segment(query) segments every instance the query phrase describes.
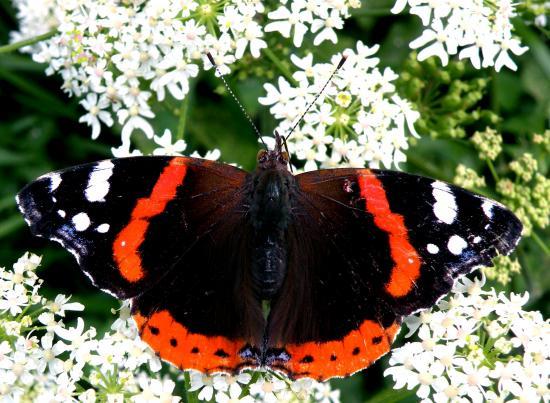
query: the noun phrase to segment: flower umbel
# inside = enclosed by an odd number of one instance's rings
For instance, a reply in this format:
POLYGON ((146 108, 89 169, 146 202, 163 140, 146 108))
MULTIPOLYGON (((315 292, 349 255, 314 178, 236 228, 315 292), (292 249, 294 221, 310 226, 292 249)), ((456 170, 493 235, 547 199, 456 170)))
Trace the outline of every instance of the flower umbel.
POLYGON ((526 52, 528 48, 521 45, 521 41, 513 36, 513 26, 511 20, 516 14, 516 4, 508 0, 502 0, 494 2, 470 0, 455 1, 451 0, 436 1, 424 0, 397 0, 392 10, 393 13, 400 13, 409 5, 409 13, 419 16, 425 29, 421 35, 410 43, 411 49, 421 49, 417 59, 421 61, 436 55, 444 66, 448 64, 450 56, 458 54, 459 59, 469 59, 472 65, 477 69, 494 66, 497 72, 506 67, 515 71, 517 67, 510 54, 518 56, 526 52))
MULTIPOLYGON (((305 162, 304 170, 308 171, 323 167, 349 166, 362 167, 367 164, 371 167, 396 167, 407 159, 404 152, 408 147, 408 135, 418 136, 413 125, 420 116, 408 102, 397 95, 393 83, 397 76, 389 67, 381 71, 377 66, 380 60, 374 56, 379 46, 368 47, 359 41, 354 49, 345 49, 347 60, 289 138, 288 145, 291 152, 305 162)), ((300 59, 295 54, 291 58, 297 69, 293 76, 300 84, 295 88, 280 76, 277 87, 271 84, 265 84, 266 96, 259 99, 261 104, 270 105, 270 112, 280 121, 276 131, 286 136, 306 108, 319 92, 342 57, 338 54, 332 57, 332 63, 313 64, 312 54, 300 59)))
POLYGON ((550 362, 550 354, 547 347, 550 342, 550 322, 544 320, 540 312, 523 310, 522 306, 528 301, 528 295, 498 293, 493 289, 483 291, 484 279, 464 279, 456 283, 451 295, 439 302, 435 308, 420 315, 406 318, 405 323, 409 329, 408 337, 417 332, 423 342, 408 342, 403 347, 393 350, 390 359, 390 368, 385 371, 385 375, 393 377, 396 389, 406 387, 410 389, 417 387, 415 395, 427 402, 469 401, 473 402, 514 400, 519 401, 527 395, 534 401, 545 401, 550 398, 548 386, 548 366, 550 362), (429 339, 433 341, 428 345, 424 341, 429 339), (423 320, 427 315, 429 320, 423 320))
POLYGON ((99 136, 102 124, 110 127, 117 121, 122 127, 122 149, 129 150, 131 134, 141 131, 151 139, 153 131, 152 119, 156 116, 152 106, 154 100, 163 101, 169 96, 178 101, 183 100, 189 91, 191 80, 198 75, 201 65, 206 71, 212 67, 205 55, 210 51, 220 73, 228 75, 234 63, 248 53, 254 58, 259 58, 263 50, 267 48, 266 33, 273 38, 289 37, 292 31, 294 45, 301 46, 305 33, 311 32, 315 46, 327 40, 336 43, 336 30, 343 28, 343 19, 349 17, 349 9, 360 7, 359 1, 321 2, 295 1, 289 7, 284 0, 266 7, 263 2, 238 0, 219 1, 171 0, 147 1, 136 0, 128 1, 106 0, 99 3, 87 0, 74 3, 56 0, 38 6, 30 0, 14 0, 20 24, 19 31, 12 33, 12 40, 19 40, 38 35, 53 29, 58 31, 51 39, 23 49, 32 54, 34 60, 48 65, 46 72, 50 74, 59 73, 63 79, 63 88, 68 94, 83 98, 81 103, 87 112, 79 119, 90 127, 93 140, 99 136), (269 21, 264 27, 259 23, 269 21))

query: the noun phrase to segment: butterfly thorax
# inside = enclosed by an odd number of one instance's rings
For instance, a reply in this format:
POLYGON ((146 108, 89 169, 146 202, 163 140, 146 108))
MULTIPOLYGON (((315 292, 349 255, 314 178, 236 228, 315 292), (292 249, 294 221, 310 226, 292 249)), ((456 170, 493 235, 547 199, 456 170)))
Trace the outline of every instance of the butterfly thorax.
POLYGON ((276 295, 283 283, 286 274, 287 262, 286 232, 291 215, 290 194, 290 189, 295 178, 287 170, 276 167, 264 169, 260 167, 253 175, 252 199, 250 203, 250 223, 253 229, 252 275, 254 290, 258 298, 264 300, 270 300, 276 295))

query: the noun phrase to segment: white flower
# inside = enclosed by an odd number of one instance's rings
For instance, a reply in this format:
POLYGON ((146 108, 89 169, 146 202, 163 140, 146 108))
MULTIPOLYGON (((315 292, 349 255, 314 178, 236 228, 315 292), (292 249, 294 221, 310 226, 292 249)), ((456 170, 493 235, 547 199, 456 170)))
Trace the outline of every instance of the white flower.
POLYGON ((130 145, 128 141, 126 144, 120 144, 122 145, 116 148, 112 146, 111 151, 113 157, 117 158, 121 158, 133 156, 140 156, 144 154, 139 150, 138 149, 130 150, 130 145))
POLYGON ((308 31, 307 22, 311 23, 312 19, 312 12, 305 8, 305 2, 301 0, 290 2, 290 10, 284 6, 280 6, 277 10, 273 11, 268 14, 268 18, 276 21, 268 24, 264 27, 266 32, 272 32, 277 31, 286 38, 290 37, 292 30, 293 32, 293 45, 300 48, 305 34, 308 31))
POLYGON ((432 56, 436 56, 439 57, 443 65, 448 65, 449 55, 453 55, 457 53, 458 42, 456 38, 456 33, 454 27, 450 26, 444 27, 441 20, 435 20, 432 25, 432 29, 426 29, 421 36, 410 43, 410 47, 413 49, 417 49, 424 46, 427 46, 418 53, 418 60, 422 61, 432 56))
POLYGON ((89 93, 85 100, 80 101, 81 105, 89 112, 79 119, 79 122, 84 122, 91 126, 92 126, 92 139, 97 139, 101 131, 100 120, 108 126, 112 126, 113 120, 109 112, 104 110, 110 106, 109 100, 104 96, 99 96, 95 93, 89 93))
POLYGON ((314 54, 310 53, 301 59, 293 53, 290 57, 290 60, 298 67, 303 71, 294 72, 293 78, 300 83, 305 82, 307 83, 310 80, 314 78, 315 74, 313 68, 314 68, 313 63, 313 55, 314 54))
POLYGON ((471 399, 473 403, 482 402, 483 400, 483 396, 482 392, 483 388, 491 385, 491 382, 489 378, 489 370, 486 366, 476 367, 471 363, 467 361, 462 367, 463 373, 458 372, 454 375, 465 387, 464 391, 471 399))
POLYGON ((258 58, 260 55, 260 50, 268 46, 264 40, 260 39, 263 35, 261 27, 256 22, 252 21, 248 23, 244 31, 244 36, 236 41, 236 45, 235 58, 240 59, 243 55, 247 47, 249 45, 251 54, 254 58, 258 58))
POLYGON ((121 109, 117 112, 119 123, 124 125, 121 132, 122 144, 123 148, 129 148, 131 135, 136 129, 140 129, 145 134, 147 138, 152 139, 154 135, 154 131, 152 125, 143 117, 153 118, 154 114, 148 107, 144 107, 134 104, 128 109, 121 109))
POLYGON ((287 388, 286 383, 282 381, 273 377, 269 378, 260 377, 256 382, 250 385, 250 394, 256 398, 256 399, 261 398, 266 403, 274 403, 278 401, 277 393, 283 391, 287 388))
POLYGON ((456 379, 452 370, 448 378, 444 376, 439 377, 433 382, 432 386, 436 393, 433 396, 433 400, 437 403, 445 403, 449 402, 460 401, 459 399, 464 393, 464 386, 459 383, 453 383, 456 379))
POLYGON ((333 9, 328 15, 328 10, 324 9, 320 16, 322 18, 314 19, 312 25, 312 32, 315 33, 318 31, 320 31, 316 36, 314 40, 314 45, 317 46, 326 40, 329 40, 335 44, 337 43, 337 38, 336 33, 334 29, 339 29, 343 28, 343 21, 338 11, 333 9))
POLYGON ((60 348, 71 353, 69 357, 74 358, 78 355, 80 357, 88 358, 88 354, 95 344, 91 339, 95 333, 94 329, 85 331, 83 319, 79 317, 77 320, 77 326, 68 329, 64 328, 60 328, 56 329, 56 333, 58 336, 71 344, 67 344, 61 340, 59 343, 60 348))
POLYGON ((216 390, 226 392, 229 390, 229 394, 231 397, 240 395, 242 391, 241 385, 247 385, 250 381, 252 377, 249 372, 242 372, 236 375, 229 375, 223 374, 219 375, 215 375, 213 379, 213 385, 216 390))
POLYGON ((216 149, 212 150, 208 150, 204 156, 201 156, 197 151, 193 152, 190 156, 195 158, 199 158, 216 161, 217 160, 221 157, 221 153, 219 149, 216 149))
POLYGON ((197 76, 199 70, 197 65, 188 63, 186 60, 183 47, 177 47, 164 57, 157 65, 157 70, 168 71, 160 76, 156 85, 156 89, 159 101, 164 100, 164 92, 160 89, 165 86, 175 99, 182 100, 189 91, 189 78, 197 76))
POLYGON ((175 383, 169 379, 160 380, 158 379, 150 379, 146 376, 141 376, 139 380, 139 386, 141 389, 141 393, 132 396, 131 401, 141 403, 158 402, 169 403, 176 403, 182 399, 177 396, 173 396, 172 393, 175 387, 175 383))
POLYGON ((55 375, 59 374, 64 370, 63 361, 56 356, 60 355, 64 351, 62 347, 57 342, 55 345, 53 344, 54 336, 51 332, 41 337, 41 345, 42 349, 40 352, 41 357, 37 359, 38 365, 37 370, 43 373, 47 366, 51 374, 55 375))
MULTIPOLYGON (((226 32, 217 39, 211 36, 207 36, 205 43, 215 63, 216 71, 216 76, 228 74, 232 70, 227 66, 236 60, 235 56, 230 54, 231 48, 231 37, 226 32)), ((213 67, 208 57, 204 56, 203 60, 204 60, 205 69, 207 70, 213 67)))
POLYGON ((201 373, 197 371, 190 371, 190 380, 191 386, 188 391, 196 391, 200 390, 198 397, 199 400, 211 400, 214 394, 213 379, 211 376, 201 373))
POLYGON ((53 301, 48 304, 49 311, 56 315, 63 317, 65 316, 65 311, 80 311, 84 310, 84 306, 80 303, 76 302, 69 302, 70 298, 62 294, 58 294, 53 301))
POLYGON ((315 389, 314 397, 316 402, 323 403, 340 403, 340 390, 332 390, 329 382, 324 383, 318 383, 315 385, 315 389))
POLYGON ((290 101, 296 92, 294 88, 283 77, 279 77, 278 84, 280 89, 278 89, 273 85, 268 83, 264 85, 264 88, 267 92, 267 96, 259 98, 259 102, 264 105, 282 104, 283 108, 290 101))
POLYGON ((516 71, 517 67, 515 63, 511 58, 508 53, 508 51, 516 55, 521 55, 527 51, 529 47, 521 47, 519 40, 512 38, 505 38, 500 44, 500 52, 499 52, 495 62, 495 70, 498 72, 505 66, 514 71, 516 71))
POLYGON ((153 155, 181 155, 181 152, 185 150, 187 146, 186 142, 182 139, 177 140, 175 143, 172 143, 172 132, 167 128, 162 136, 154 136, 154 140, 160 147, 153 150, 153 155))

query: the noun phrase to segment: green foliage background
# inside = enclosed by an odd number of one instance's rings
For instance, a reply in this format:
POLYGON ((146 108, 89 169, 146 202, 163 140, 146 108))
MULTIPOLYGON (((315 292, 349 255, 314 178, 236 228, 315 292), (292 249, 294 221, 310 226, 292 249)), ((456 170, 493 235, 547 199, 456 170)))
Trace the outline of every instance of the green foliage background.
MULTIPOLYGON (((467 63, 453 63, 444 69, 433 59, 420 64, 411 57, 408 43, 419 35, 422 28, 418 18, 407 15, 394 16, 388 12, 394 2, 386 0, 365 0, 363 8, 354 11, 339 36, 339 45, 324 44, 314 52, 328 60, 332 54, 352 46, 358 38, 369 45, 380 43, 381 66, 390 66, 400 75, 399 94, 413 101, 423 116, 417 128, 423 136, 410 148, 404 170, 452 182, 457 164, 462 163, 486 177, 489 187, 494 186, 486 164, 479 159, 468 138, 489 125, 501 132, 505 141, 503 153, 495 162, 496 171, 505 170, 509 160, 531 151, 538 159, 540 172, 547 174, 550 161, 547 151, 534 150, 532 135, 547 130, 550 113, 550 53, 546 34, 519 20, 515 21, 516 31, 531 51, 518 58, 518 72, 473 69, 467 63)), ((31 236, 15 205, 14 196, 21 187, 38 176, 49 171, 110 156, 110 146, 119 146, 119 127, 103 130, 99 141, 91 141, 89 128, 77 122, 83 110, 75 99, 70 99, 60 90, 61 80, 58 76, 45 77, 44 66, 34 63, 28 56, 17 53, 2 53, 0 61, 0 265, 10 265, 27 249, 44 256, 43 265, 39 273, 46 281, 46 292, 71 294, 86 306, 85 316, 90 324, 105 330, 112 319, 109 308, 117 305, 116 301, 90 286, 71 255, 57 245, 31 236)), ((192 81, 184 139, 190 144, 187 151, 220 148, 223 161, 237 163, 248 169, 253 169, 258 147, 252 129, 231 99, 223 95, 223 86, 209 71, 192 81)), ((529 308, 541 310, 547 316, 550 311, 550 295, 549 256, 542 250, 549 247, 550 233, 538 230, 539 243, 529 238, 523 240, 516 254, 523 268, 505 288, 509 291, 530 291, 531 297, 529 308)), ((246 108, 258 123, 262 132, 269 134, 276 124, 267 109, 256 101, 264 93, 262 85, 280 74, 268 57, 257 60, 242 60, 238 75, 230 79, 246 108)), ((393 391, 381 374, 388 359, 382 359, 373 367, 350 379, 334 382, 342 391, 343 402, 416 400, 412 394, 393 391)), ((173 100, 155 108, 158 118, 153 122, 159 134, 164 128, 177 128, 178 118, 173 112, 181 107, 173 100)), ((7 44, 9 32, 16 29, 15 14, 8 1, 4 0, 0 2, 0 43, 7 44)), ((272 47, 285 63, 290 64, 288 49, 273 42, 272 47)), ((138 139, 145 152, 152 145, 138 139)))

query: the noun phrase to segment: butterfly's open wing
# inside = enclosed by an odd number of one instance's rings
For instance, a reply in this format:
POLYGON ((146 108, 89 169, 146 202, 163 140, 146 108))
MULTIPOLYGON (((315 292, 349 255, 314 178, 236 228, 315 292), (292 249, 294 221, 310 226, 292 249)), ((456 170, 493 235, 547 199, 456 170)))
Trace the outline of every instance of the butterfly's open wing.
POLYGON ((488 265, 497 253, 508 254, 519 241, 522 226, 516 217, 501 205, 457 187, 426 178, 398 172, 360 169, 335 169, 305 173, 296 176, 298 188, 293 197, 293 223, 289 231, 289 264, 286 282, 278 299, 272 309, 269 327, 271 350, 266 361, 295 377, 307 376, 322 379, 350 374, 366 367, 389 350, 403 316, 433 305, 439 298, 449 292, 455 279, 481 265, 488 265))
POLYGON ((263 323, 252 316, 261 316, 260 307, 246 303, 249 296, 238 294, 243 288, 242 262, 247 259, 247 240, 234 235, 233 230, 244 225, 247 173, 237 168, 209 161, 184 157, 132 157, 82 165, 43 176, 23 189, 16 199, 33 234, 57 241, 74 254, 83 270, 96 286, 122 299, 132 298, 133 311, 144 339, 164 358, 181 367, 210 371, 223 368, 230 370, 247 364, 236 353, 252 335, 263 331, 263 323))

